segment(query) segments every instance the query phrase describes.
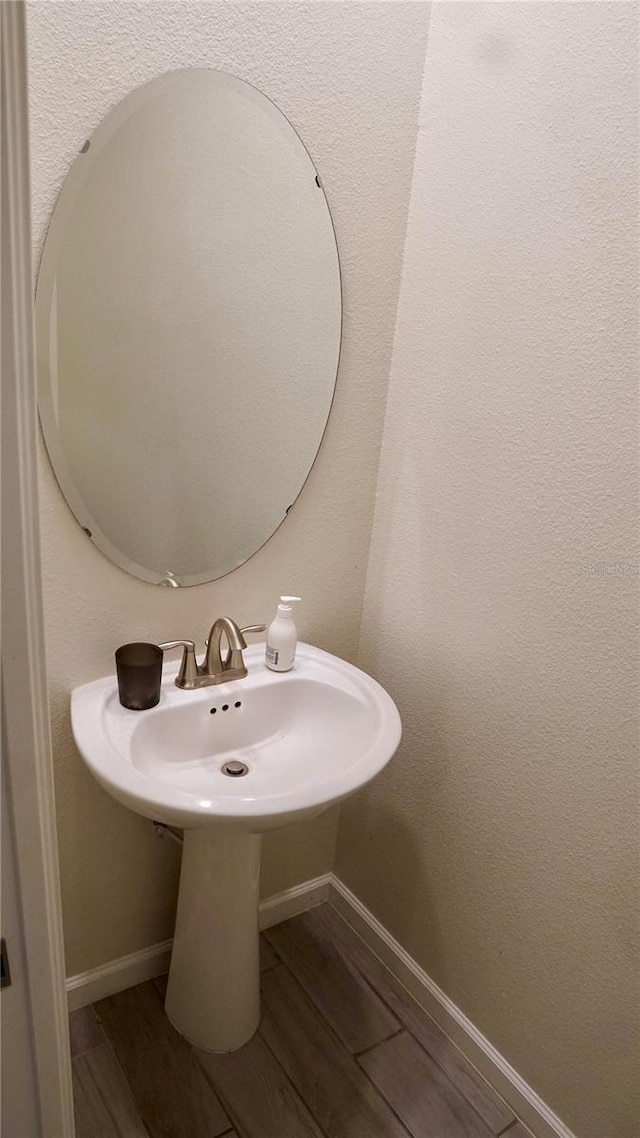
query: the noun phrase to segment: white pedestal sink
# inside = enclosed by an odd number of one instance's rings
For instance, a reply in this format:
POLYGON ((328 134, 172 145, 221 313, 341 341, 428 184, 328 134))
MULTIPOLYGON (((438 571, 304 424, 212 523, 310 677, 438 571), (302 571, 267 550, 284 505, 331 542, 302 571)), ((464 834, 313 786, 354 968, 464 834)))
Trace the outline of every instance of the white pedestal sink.
POLYGON ((401 730, 399 715, 389 695, 369 676, 338 658, 306 644, 299 644, 293 671, 274 674, 264 665, 264 645, 254 645, 243 653, 249 674, 244 679, 191 691, 175 688, 176 663, 164 669, 160 703, 148 711, 134 712, 120 705, 115 675, 78 688, 72 693, 71 716, 75 741, 90 771, 108 792, 135 812, 185 830, 177 919, 165 1008, 173 1025, 194 1045, 212 1051, 231 1051, 243 1045, 255 1033, 259 1019, 258 899, 261 833, 316 814, 361 788, 381 771, 398 747, 401 730), (226 762, 241 763, 245 770, 239 777, 223 773, 226 762))

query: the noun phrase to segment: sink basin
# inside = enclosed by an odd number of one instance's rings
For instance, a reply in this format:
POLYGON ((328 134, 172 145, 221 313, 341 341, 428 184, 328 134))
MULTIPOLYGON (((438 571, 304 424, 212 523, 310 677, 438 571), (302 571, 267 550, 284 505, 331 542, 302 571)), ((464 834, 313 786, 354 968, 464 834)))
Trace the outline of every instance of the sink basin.
POLYGON ((72 695, 71 714, 74 739, 88 767, 104 788, 122 803, 142 815, 186 829, 220 824, 258 833, 318 812, 362 787, 379 773, 397 749, 401 728, 396 706, 381 686, 355 667, 310 645, 299 644, 293 671, 275 674, 264 665, 264 645, 253 645, 244 654, 249 675, 241 680, 192 691, 179 690, 174 684, 178 663, 164 668, 160 704, 147 711, 130 711, 119 703, 116 678, 111 676, 77 688, 72 695), (222 773, 225 762, 237 759, 248 768, 246 775, 234 778, 222 773))
POLYGON ((360 789, 380 772, 394 754, 402 729, 395 704, 381 686, 357 668, 308 644, 299 644, 293 671, 275 674, 264 665, 264 645, 254 645, 243 653, 249 675, 242 679, 189 692, 176 687, 177 662, 164 668, 160 704, 147 711, 131 711, 120 705, 115 675, 74 689, 70 703, 73 734, 83 759, 103 788, 126 806, 144 816, 185 829, 176 925, 165 1009, 173 1025, 194 1045, 213 1052, 232 1051, 249 1041, 259 1022, 259 959, 258 920, 261 833, 312 816, 360 789), (226 763, 243 772, 236 777, 224 772, 226 763))

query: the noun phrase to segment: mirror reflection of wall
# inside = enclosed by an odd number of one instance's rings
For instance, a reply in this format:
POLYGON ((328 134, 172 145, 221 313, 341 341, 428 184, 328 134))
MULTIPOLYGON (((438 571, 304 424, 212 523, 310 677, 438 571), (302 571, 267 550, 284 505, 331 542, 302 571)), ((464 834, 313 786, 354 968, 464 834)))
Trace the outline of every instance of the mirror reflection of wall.
POLYGON ((272 102, 250 85, 224 72, 196 69, 170 72, 130 94, 104 119, 70 171, 55 211, 44 250, 37 293, 37 336, 41 420, 54 470, 74 514, 99 547, 119 565, 142 579, 159 582, 170 572, 181 584, 195 584, 224 575, 251 556, 280 525, 307 477, 321 441, 333 396, 340 343, 341 301, 337 250, 329 209, 314 166, 298 135, 272 102))

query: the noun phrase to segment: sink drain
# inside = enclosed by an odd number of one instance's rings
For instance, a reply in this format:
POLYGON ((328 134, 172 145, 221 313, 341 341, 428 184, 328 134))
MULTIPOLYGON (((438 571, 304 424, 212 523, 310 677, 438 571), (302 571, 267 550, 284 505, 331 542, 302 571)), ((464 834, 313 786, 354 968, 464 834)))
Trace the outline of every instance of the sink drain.
POLYGON ((222 765, 221 769, 223 774, 232 777, 241 777, 248 774, 249 769, 246 764, 238 760, 229 760, 222 765))

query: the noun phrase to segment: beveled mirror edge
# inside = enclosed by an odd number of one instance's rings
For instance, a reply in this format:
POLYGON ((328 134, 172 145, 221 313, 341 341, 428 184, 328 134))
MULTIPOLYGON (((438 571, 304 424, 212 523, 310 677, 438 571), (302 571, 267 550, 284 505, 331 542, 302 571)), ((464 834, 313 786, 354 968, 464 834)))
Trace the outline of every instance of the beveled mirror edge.
POLYGON ((34 314, 36 367, 39 422, 50 468, 63 498, 81 529, 101 553, 114 565, 131 576, 150 584, 177 587, 192 587, 222 579, 255 557, 281 528, 306 487, 325 440, 335 400, 343 345, 343 285, 341 261, 334 220, 323 183, 311 154, 294 124, 270 97, 252 83, 220 69, 200 67, 173 69, 149 80, 129 92, 105 113, 79 150, 59 189, 44 236, 36 280, 34 314), (55 415, 49 346, 49 328, 55 283, 56 254, 60 243, 58 237, 63 231, 63 219, 70 214, 83 180, 83 158, 92 149, 97 132, 103 147, 121 123, 163 87, 169 87, 177 76, 212 73, 224 76, 240 86, 252 89, 272 106, 278 117, 287 123, 305 152, 326 206, 336 255, 339 319, 335 369, 328 409, 317 447, 297 492, 273 530, 250 554, 219 572, 214 570, 196 574, 174 574, 169 566, 161 572, 149 569, 123 554, 90 516, 68 467, 60 446, 55 415), (57 232, 52 235, 55 220, 57 232))

